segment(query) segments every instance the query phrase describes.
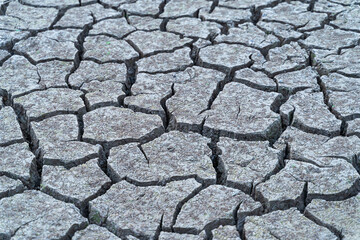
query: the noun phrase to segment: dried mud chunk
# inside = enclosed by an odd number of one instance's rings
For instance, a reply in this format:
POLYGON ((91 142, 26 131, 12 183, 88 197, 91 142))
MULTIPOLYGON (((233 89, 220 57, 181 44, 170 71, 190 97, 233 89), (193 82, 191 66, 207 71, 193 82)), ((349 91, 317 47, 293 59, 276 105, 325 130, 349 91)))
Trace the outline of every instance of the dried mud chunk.
POLYGON ((268 48, 272 46, 276 46, 279 42, 278 38, 271 34, 267 34, 252 24, 250 23, 244 23, 235 28, 229 28, 229 35, 220 35, 215 38, 216 43, 217 42, 240 43, 250 47, 258 48, 262 49, 263 48, 268 48))
POLYGON ((54 239, 65 238, 69 233, 71 234, 80 228, 85 227, 87 223, 87 219, 81 216, 78 209, 74 205, 57 200, 39 191, 32 190, 0 200, 0 235, 7 239, 35 239, 43 240, 48 239, 54 239))
POLYGON ((322 239, 338 239, 335 235, 326 228, 318 225, 304 216, 294 208, 290 208, 289 210, 281 211, 276 211, 265 215, 259 216, 251 216, 246 218, 244 228, 244 233, 245 237, 249 240, 266 239, 272 240, 281 239, 297 239, 301 240, 322 239))
MULTIPOLYGON (((0 49, 0 62, 4 61, 6 58, 10 57, 10 53, 7 51, 6 50, 2 50, 0 49)), ((1 39, 0 41, 0 46, 1 48, 1 39)))
POLYGON ((60 144, 60 142, 67 144, 64 142, 72 141, 76 140, 78 135, 78 127, 77 116, 70 114, 65 115, 60 115, 48 118, 44 120, 37 122, 32 122, 32 126, 37 138, 39 139, 41 146, 45 145, 56 144, 60 144))
POLYGON ((58 27, 84 27, 84 25, 91 23, 93 23, 95 17, 96 21, 98 21, 102 19, 110 17, 119 16, 122 14, 112 9, 106 8, 99 4, 92 4, 90 5, 82 6, 74 8, 68 9, 62 17, 56 24, 55 26, 58 27))
POLYGON ((215 8, 210 14, 210 8, 202 9, 200 9, 199 15, 201 19, 207 20, 210 21, 215 21, 221 23, 225 23, 231 26, 236 22, 237 23, 241 23, 250 21, 251 15, 251 14, 250 10, 246 9, 236 9, 221 7, 215 7, 215 8))
POLYGON ((135 112, 129 109, 114 107, 103 107, 105 108, 100 108, 85 114, 84 117, 84 138, 99 141, 110 141, 121 140, 138 139, 154 131, 162 131, 162 119, 158 116, 135 112))
POLYGON ((97 194, 104 184, 108 183, 109 185, 110 180, 100 168, 97 163, 98 159, 93 159, 81 165, 70 168, 72 169, 67 169, 61 166, 44 166, 42 170, 41 191, 60 199, 72 202, 76 204, 80 204, 91 199, 97 194))
POLYGON ((285 104, 280 107, 280 112, 285 119, 286 124, 290 124, 305 131, 323 135, 334 136, 340 133, 341 124, 341 120, 338 120, 329 110, 327 106, 324 102, 323 95, 321 92, 312 92, 309 90, 299 92, 292 96, 290 98, 285 104))
MULTIPOLYGON (((48 6, 55 7, 65 7, 71 5, 79 5, 79 0, 64 0, 60 1, 56 0, 43 0, 40 2, 37 0, 23 0, 21 1, 27 4, 39 6, 50 7, 48 6)), ((94 0, 81 0, 82 5, 83 4, 93 1, 94 0)))
POLYGON ((331 2, 327 0, 319 0, 315 2, 314 7, 314 11, 319 12, 323 12, 327 13, 336 14, 336 15, 338 19, 339 16, 337 14, 337 13, 344 12, 342 11, 346 10, 346 6, 344 6, 341 4, 331 1, 331 2))
POLYGON ((327 226, 331 229, 335 230, 341 234, 344 239, 355 240, 360 238, 360 231, 359 227, 360 215, 360 196, 359 194, 351 198, 341 201, 328 201, 317 199, 313 200, 305 209, 305 215, 318 222, 322 225, 327 226))
MULTIPOLYGON (((337 18, 333 21, 331 21, 331 24, 333 24, 338 27, 343 29, 355 31, 360 31, 360 22, 358 17, 360 14, 360 9, 359 5, 354 5, 352 6, 347 8, 346 11, 341 12, 340 14, 335 17, 337 18)), ((342 3, 340 2, 339 2, 340 4, 342 3)))
POLYGON ((173 71, 180 71, 193 64, 193 62, 190 57, 191 49, 186 47, 175 51, 171 53, 159 53, 155 55, 149 57, 143 58, 137 61, 138 68, 138 72, 157 73, 173 71))
POLYGON ((222 25, 212 22, 202 21, 199 19, 195 18, 183 17, 184 18, 179 18, 172 20, 169 21, 166 26, 167 31, 180 33, 188 37, 195 37, 206 38, 210 35, 215 35, 220 34, 222 25))
POLYGON ((84 83, 80 89, 86 91, 85 97, 87 100, 89 104, 90 109, 94 109, 95 106, 105 106, 109 104, 117 105, 120 96, 125 96, 125 93, 123 91, 124 86, 123 83, 115 81, 107 81, 101 82, 97 81, 93 81, 89 83, 84 83))
POLYGON ((39 33, 38 35, 19 42, 15 44, 14 49, 19 52, 29 55, 35 62, 57 59, 58 60, 73 60, 77 51, 75 44, 78 36, 82 30, 69 29, 67 30, 47 30, 49 31, 39 33))
POLYGON ((238 230, 237 232, 236 226, 221 226, 217 228, 213 230, 212 229, 213 240, 221 240, 225 239, 232 240, 240 240, 240 236, 238 230))
POLYGON ((239 9, 249 8, 253 6, 253 5, 257 7, 263 7, 265 6, 274 4, 278 2, 277 0, 237 0, 230 0, 232 1, 226 0, 220 0, 219 2, 219 6, 224 6, 234 8, 241 8, 239 9))
POLYGON ((307 67, 307 68, 300 70, 292 72, 284 73, 275 76, 275 78, 278 84, 279 91, 291 93, 295 93, 298 91, 304 90, 308 88, 311 89, 317 89, 319 88, 317 82, 317 72, 310 67, 307 67))
MULTIPOLYGON (((10 94, 15 97, 23 93, 42 88, 42 86, 38 84, 40 80, 39 76, 37 72, 37 67, 31 64, 26 58, 22 56, 14 55, 5 62, 0 68, 0 89, 4 89, 10 94)), ((0 91, 1 96, 1 90, 0 91)))
MULTIPOLYGON (((0 47, 3 48, 9 48, 13 43, 26 38, 30 35, 30 32, 26 31, 10 30, 0 30, 0 47)), ((11 22, 14 20, 12 19, 9 21, 11 22)))
POLYGON ((246 141, 235 141, 231 139, 221 137, 218 146, 221 151, 221 155, 219 155, 224 165, 224 171, 227 177, 227 181, 235 185, 239 184, 245 188, 244 190, 250 191, 251 187, 266 179, 272 173, 279 169, 283 158, 281 150, 276 150, 270 147, 268 142, 264 141, 263 142, 259 141, 252 142, 246 141))
POLYGON ((276 91, 277 87, 276 82, 272 79, 262 72, 257 72, 249 68, 244 68, 246 69, 241 69, 235 72, 234 80, 255 88, 262 89, 270 91, 276 91))
POLYGON ((137 182, 164 182, 170 179, 179 179, 183 177, 194 176, 207 180, 215 181, 216 175, 215 171, 212 165, 211 154, 211 150, 207 145, 210 141, 206 138, 194 133, 183 133, 176 131, 171 131, 148 143, 141 145, 141 148, 134 144, 129 144, 111 149, 108 161, 109 174, 114 176, 117 180, 128 178, 137 182))
POLYGON ((301 31, 308 31, 317 28, 321 27, 323 21, 327 18, 327 14, 307 11, 309 5, 305 3, 299 2, 293 2, 289 3, 285 2, 279 4, 276 6, 271 8, 267 8, 262 10, 261 20, 268 21, 277 21, 286 23, 294 25, 301 31))
POLYGON ((356 119, 352 121, 350 121, 348 122, 347 135, 357 135, 360 139, 360 119, 356 119))
POLYGON ((250 88, 240 83, 230 83, 225 85, 224 89, 220 93, 213 103, 210 110, 204 112, 202 116, 206 116, 205 127, 215 129, 216 131, 220 131, 221 136, 227 136, 244 137, 252 135, 261 138, 272 138, 279 134, 280 126, 280 115, 271 110, 271 105, 280 94, 274 93, 266 92, 250 88))
POLYGON ((329 103, 332 109, 333 110, 340 114, 343 118, 347 119, 351 119, 354 117, 360 117, 360 102, 357 100, 360 99, 360 83, 358 78, 354 78, 346 77, 342 75, 334 73, 328 76, 322 76, 321 81, 325 84, 325 88, 329 98, 329 103))
POLYGON ((117 236, 110 232, 105 228, 94 224, 90 224, 86 229, 76 232, 72 239, 75 240, 82 240, 97 239, 120 240, 117 236))
POLYGON ((51 88, 43 91, 36 91, 24 96, 14 99, 14 102, 22 105, 27 113, 27 116, 31 118, 29 119, 42 117, 47 114, 54 113, 60 113, 64 114, 71 113, 75 113, 79 110, 84 107, 84 103, 80 96, 84 93, 78 90, 73 90, 65 88, 51 88))
POLYGON ((300 69, 307 65, 308 61, 308 55, 305 50, 300 47, 297 43, 291 42, 290 44, 282 45, 284 46, 274 48, 269 50, 268 56, 267 60, 260 61, 256 61, 252 67, 259 70, 264 70, 268 72, 273 75, 285 72, 291 70, 295 70, 300 69))
POLYGON ((124 10, 125 10, 130 13, 137 14, 144 14, 148 15, 150 14, 154 15, 158 13, 160 4, 164 1, 161 0, 139 0, 135 1, 129 1, 119 6, 119 9, 124 10))
POLYGON ((168 239, 177 240, 181 240, 185 239, 190 240, 201 240, 205 239, 203 237, 198 235, 184 234, 165 232, 161 232, 159 236, 159 240, 170 240, 168 239))
POLYGON ((92 60, 100 62, 115 61, 123 61, 132 59, 138 57, 138 53, 124 40, 118 40, 114 38, 106 36, 98 35, 100 36, 89 36, 85 39, 84 46, 85 53, 84 54, 84 60, 92 60))
POLYGON ((193 16, 194 13, 200 9, 204 8, 208 9, 211 7, 212 3, 211 1, 201 0, 174 0, 165 5, 164 12, 159 16, 162 17, 174 17, 185 16, 185 15, 189 16, 193 16))
POLYGON ((319 165, 302 161, 290 160, 286 162, 285 168, 265 182, 258 185, 255 191, 256 198, 265 203, 269 210, 282 209, 291 206, 303 207, 302 196, 305 185, 307 182, 307 201, 320 196, 329 199, 335 199, 340 196, 344 197, 351 196, 359 185, 360 181, 359 175, 351 164, 341 159, 334 159, 327 165, 319 165))
POLYGON ((193 229, 198 233, 207 228, 215 227, 218 223, 235 224, 234 215, 238 214, 239 215, 254 212, 262 206, 253 200, 249 196, 238 190, 219 185, 212 185, 201 191, 196 195, 184 204, 176 220, 174 227, 174 229, 193 229), (239 212, 235 211, 240 204, 239 212))
POLYGON ((200 50, 199 56, 200 60, 200 64, 206 67, 209 67, 224 71, 229 71, 229 69, 238 69, 246 66, 253 62, 252 57, 257 58, 262 58, 261 54, 258 50, 241 45, 237 44, 228 44, 220 43, 222 44, 213 45, 205 47, 200 50))
POLYGON ((7 147, 0 147, 0 175, 7 174, 14 178, 23 180, 31 185, 36 181, 38 176, 37 171, 35 156, 30 150, 26 143, 22 143, 20 144, 14 144, 7 147))
POLYGON ((1 121, 0 128, 0 145, 3 145, 8 143, 21 142, 23 141, 23 137, 21 129, 19 124, 17 120, 17 117, 14 111, 11 107, 4 107, 0 109, 0 123, 1 121))
POLYGON ((282 41, 287 42, 291 40, 299 39, 303 34, 295 30, 295 27, 289 24, 280 23, 274 22, 269 22, 259 21, 257 24, 258 27, 280 38, 282 41))
POLYGON ((162 23, 162 19, 157 19, 150 17, 131 16, 128 17, 130 25, 134 27, 138 30, 159 30, 160 28, 160 24, 162 23))
MULTIPOLYGON (((9 178, 5 176, 0 176, 0 199, 2 198, 11 196, 24 190, 24 186, 20 180, 16 180, 9 178)), ((1 232, 0 235, 1 237, 1 232)))
POLYGON ((90 61, 81 61, 79 68, 72 74, 70 75, 69 80, 70 85, 76 87, 81 87, 85 83, 89 83, 92 81, 97 81, 101 82, 111 80, 123 83, 125 83, 126 79, 126 68, 125 64, 111 63, 106 63, 100 64, 90 61))
POLYGON ((67 87, 67 84, 65 80, 67 75, 70 73, 73 67, 73 63, 72 62, 68 62, 60 61, 55 60, 55 61, 46 62, 42 63, 36 65, 38 69, 38 73, 40 76, 40 80, 39 84, 43 87, 47 88, 54 87, 67 87))
POLYGON ((172 33, 157 31, 153 31, 149 32, 145 31, 137 31, 131 34, 125 39, 129 40, 137 46, 144 55, 152 54, 180 47, 186 44, 191 42, 191 39, 185 38, 179 38, 181 37, 172 33))
POLYGON ((166 184, 166 186, 156 186, 138 187, 128 183, 126 181, 122 181, 114 185, 103 195, 90 202, 90 221, 98 224, 102 223, 106 220, 105 225, 107 229, 120 236, 122 232, 130 231, 147 238, 152 238, 155 234, 161 223, 163 227, 169 227, 171 223, 177 204, 189 195, 193 191, 201 185, 194 180, 189 178, 189 180, 177 181, 166 184))
POLYGON ((47 8, 32 7, 24 5, 14 1, 10 1, 6 11, 6 15, 9 15, 16 18, 20 20, 17 28, 12 30, 21 29, 30 29, 34 30, 39 29, 44 29, 50 27, 50 26, 57 16, 58 12, 55 8, 51 8, 47 7, 47 8))
POLYGON ((93 27, 89 32, 90 35, 95 35, 99 34, 106 35, 108 34, 116 37, 121 38, 125 35, 135 30, 135 28, 127 23, 126 19, 124 18, 119 18, 117 19, 107 19, 99 22, 93 25, 93 27))

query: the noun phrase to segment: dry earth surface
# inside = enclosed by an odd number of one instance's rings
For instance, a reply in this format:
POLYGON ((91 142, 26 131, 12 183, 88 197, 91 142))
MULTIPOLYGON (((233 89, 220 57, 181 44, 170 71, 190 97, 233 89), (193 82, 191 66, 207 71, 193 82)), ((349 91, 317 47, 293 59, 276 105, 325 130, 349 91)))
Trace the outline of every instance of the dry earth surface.
POLYGON ((116 0, 28 0, 0 0, 0 239, 130 239, 188 239, 297 240, 360 239, 360 0, 116 0))

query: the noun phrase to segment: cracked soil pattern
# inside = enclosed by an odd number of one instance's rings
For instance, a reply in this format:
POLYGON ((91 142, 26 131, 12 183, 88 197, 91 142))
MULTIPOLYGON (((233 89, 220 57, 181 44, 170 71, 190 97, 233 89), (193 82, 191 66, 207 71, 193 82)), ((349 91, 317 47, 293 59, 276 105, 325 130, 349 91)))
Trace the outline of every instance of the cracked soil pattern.
POLYGON ((61 0, 0 0, 0 240, 31 239, 98 240, 103 239, 150 240, 277 240, 360 240, 360 0, 61 0))

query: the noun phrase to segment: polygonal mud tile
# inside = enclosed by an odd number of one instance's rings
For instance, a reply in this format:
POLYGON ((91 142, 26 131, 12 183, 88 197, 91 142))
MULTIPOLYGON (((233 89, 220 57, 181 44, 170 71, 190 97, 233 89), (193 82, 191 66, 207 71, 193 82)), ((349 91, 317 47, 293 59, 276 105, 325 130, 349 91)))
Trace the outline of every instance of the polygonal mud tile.
POLYGON ((349 120, 355 117, 360 117, 360 103, 358 100, 360 97, 360 82, 358 78, 354 78, 346 77, 337 73, 333 73, 328 76, 322 76, 321 80, 325 86, 326 91, 329 99, 329 104, 333 110, 340 114, 344 119, 349 120))
POLYGON ((190 57, 191 49, 189 48, 185 47, 170 53, 160 53, 149 57, 143 58, 137 61, 138 70, 139 72, 156 73, 175 71, 180 71, 193 64, 193 62, 190 57))
POLYGON ((277 0, 234 0, 230 1, 226 0, 219 0, 219 6, 224 6, 232 8, 241 8, 239 9, 249 8, 253 6, 259 7, 262 8, 266 6, 274 4, 278 2, 277 0))
POLYGON ((122 82, 114 81, 106 81, 102 82, 96 81, 92 81, 88 83, 84 83, 80 89, 86 91, 85 97, 88 102, 89 106, 90 109, 94 109, 94 107, 110 105, 117 105, 120 97, 125 97, 125 94, 123 90, 124 86, 122 82))
POLYGON ((68 29, 66 30, 50 30, 43 32, 39 33, 35 36, 22 41, 15 43, 14 50, 23 54, 30 55, 28 56, 37 62, 42 61, 57 59, 58 60, 73 60, 77 51, 75 44, 78 36, 82 30, 68 29))
POLYGON ((265 73, 259 71, 259 72, 253 70, 249 68, 245 68, 239 70, 235 72, 234 81, 239 82, 240 82, 254 88, 261 89, 267 91, 276 91, 277 89, 277 85, 275 81, 267 76, 265 73))
POLYGON ((344 239, 355 240, 360 238, 360 231, 359 227, 360 217, 360 194, 348 199, 340 201, 328 201, 317 199, 313 200, 305 209, 305 215, 312 219, 316 222, 323 226, 326 226, 334 231, 339 233, 344 239))
POLYGON ((11 1, 8 6, 6 11, 6 15, 19 19, 19 25, 17 25, 17 29, 30 29, 34 30, 43 29, 50 27, 50 26, 57 16, 58 12, 55 8, 51 8, 47 7, 47 8, 32 7, 24 5, 14 1, 11 1))
POLYGON ((0 123, 1 121, 0 128, 0 146, 18 142, 24 142, 23 137, 21 129, 19 124, 17 120, 17 117, 14 111, 11 107, 6 106, 0 109, 0 123))
POLYGON ((319 165, 326 165, 331 164, 332 159, 336 159, 337 158, 347 160, 350 164, 360 153, 360 139, 355 136, 347 137, 340 136, 331 138, 321 135, 307 133, 293 127, 288 127, 278 140, 273 146, 279 149, 283 149, 286 145, 288 149, 288 157, 291 159, 300 159, 315 163, 319 165))
POLYGON ((81 216, 78 209, 72 204, 62 202, 51 197, 39 191, 32 190, 6 198, 0 200, 0 236, 4 239, 33 239, 55 239, 64 238, 72 234, 78 229, 83 228, 87 225, 87 219, 81 216))
POLYGON ((278 84, 279 91, 292 94, 292 93, 296 93, 298 91, 304 90, 308 88, 313 89, 318 89, 319 87, 317 83, 317 76, 318 76, 316 71, 310 67, 301 70, 290 72, 280 74, 274 77, 278 84))
POLYGON ((226 174, 228 184, 240 185, 244 190, 250 192, 253 185, 255 185, 263 181, 273 173, 279 170, 283 161, 283 152, 269 147, 269 142, 254 141, 237 141, 227 138, 220 138, 218 146, 221 151, 220 157, 224 165, 224 174, 226 174))
POLYGON ((20 179, 26 182, 31 186, 38 180, 37 166, 36 161, 34 154, 30 151, 29 147, 25 142, 20 144, 14 144, 7 147, 0 147, 0 175, 4 175, 3 174, 11 176, 13 178, 20 179))
POLYGON ((251 240, 264 239, 274 240, 279 239, 297 239, 301 240, 322 239, 331 239, 333 240, 338 239, 335 235, 326 228, 318 225, 304 216, 298 211, 294 208, 290 208, 289 210, 281 211, 276 211, 265 215, 259 216, 251 216, 246 218, 244 228, 244 235, 247 239, 251 240))
POLYGON ((40 142, 41 146, 49 144, 56 144, 62 142, 63 144, 67 144, 65 142, 77 140, 78 134, 78 124, 77 117, 71 114, 62 115, 54 116, 38 122, 32 122, 31 124, 36 136, 40 142))
POLYGON ((54 142, 46 142, 42 144, 43 163, 46 165, 60 165, 70 167, 78 165, 98 156, 99 151, 101 146, 97 145, 92 145, 88 143, 76 141, 65 141, 67 142, 59 141, 54 142))
POLYGON ((125 35, 135 30, 135 27, 132 26, 128 24, 125 18, 119 18, 115 19, 107 19, 99 22, 93 25, 93 27, 89 32, 90 35, 95 35, 99 34, 104 35, 109 35, 121 38, 125 35))
POLYGON ((277 47, 269 50, 267 60, 260 61, 262 60, 260 59, 254 63, 253 68, 259 70, 264 70, 272 75, 276 75, 282 73, 292 70, 298 70, 303 68, 307 65, 308 61, 308 56, 307 52, 298 45, 298 43, 292 42, 290 44, 286 44, 280 47, 277 47))
POLYGON ((139 0, 135 1, 127 1, 126 3, 122 4, 119 6, 119 10, 124 10, 130 13, 130 14, 151 15, 149 14, 154 15, 158 13, 160 4, 164 1, 161 0, 139 0))
POLYGON ((99 62, 114 61, 124 61, 132 59, 138 57, 138 53, 124 40, 118 40, 114 38, 101 35, 96 36, 89 36, 85 38, 84 47, 85 52, 84 55, 84 60, 91 60, 99 62))
MULTIPOLYGON (((40 2, 37 0, 23 0, 21 1, 27 4, 36 6, 53 7, 63 7, 75 5, 79 5, 79 0, 64 0, 60 1, 56 0, 44 0, 40 2)), ((84 4, 89 2, 93 2, 93 0, 81 0, 81 3, 84 4)))
POLYGON ((150 17, 131 16, 129 16, 128 20, 131 26, 135 27, 138 30, 159 30, 160 28, 160 24, 162 23, 162 19, 157 19, 150 17))
POLYGON ((113 9, 105 8, 100 4, 95 3, 97 4, 86 5, 68 9, 62 17, 55 25, 57 27, 84 27, 84 25, 91 23, 93 23, 95 17, 96 21, 98 21, 102 19, 117 16, 121 16, 121 13, 114 10, 113 9))
POLYGON ((275 22, 271 22, 259 21, 257 24, 258 27, 263 30, 274 35, 284 42, 288 42, 292 40, 299 39, 303 34, 299 32, 296 31, 294 26, 293 25, 275 22))
POLYGON ((126 79, 126 74, 127 70, 125 64, 111 63, 106 63, 100 64, 90 61, 82 61, 79 66, 74 73, 70 75, 69 80, 69 85, 76 87, 81 87, 85 83, 89 83, 92 81, 97 81, 101 82, 111 80, 118 82, 125 83, 126 79))
MULTIPOLYGON (((3 48, 9 48, 13 43, 26 38, 30 35, 30 32, 28 31, 14 30, 0 30, 0 47, 3 48)), ((8 21, 13 23, 13 19, 12 19, 8 21)))
POLYGON ((306 201, 310 201, 311 199, 320 197, 328 199, 335 199, 339 197, 344 197, 351 196, 360 186, 360 179, 359 175, 351 164, 344 160, 340 159, 336 159, 331 161, 328 165, 319 165, 314 163, 303 161, 290 160, 286 162, 285 168, 275 175, 271 176, 269 180, 264 183, 259 184, 256 188, 255 193, 256 198, 265 204, 269 210, 273 210, 286 208, 289 206, 303 207, 305 194, 306 191, 306 201))
POLYGON ((67 84, 65 80, 66 76, 70 73, 73 67, 73 63, 71 62, 59 61, 55 60, 55 61, 46 62, 42 63, 36 65, 38 73, 40 77, 40 79, 39 84, 43 87, 47 88, 54 87, 67 87, 67 84))
POLYGON ((318 12, 322 12, 334 14, 338 17, 338 13, 343 12, 345 9, 346 11, 346 6, 345 6, 340 3, 340 4, 333 1, 323 0, 318 0, 314 5, 314 11, 318 12))
POLYGON ((352 121, 346 122, 348 123, 347 134, 348 135, 357 135, 360 139, 360 119, 359 118, 352 121))
POLYGON ((204 127, 209 128, 204 131, 219 131, 221 136, 236 137, 246 138, 251 136, 264 139, 271 139, 280 134, 280 115, 272 111, 271 107, 275 100, 279 97, 278 93, 260 91, 246 86, 239 83, 228 83, 217 97, 213 103, 210 110, 205 111, 203 114, 206 118, 204 127))
POLYGON ((360 34, 355 32, 345 31, 338 29, 336 29, 330 26, 325 26, 324 28, 316 31, 311 32, 310 36, 305 39, 300 41, 308 48, 311 49, 315 49, 315 54, 316 54, 315 59, 321 61, 323 56, 324 58, 331 53, 336 53, 339 48, 358 44, 360 38, 360 34), (316 51, 316 49, 327 50, 328 52, 324 51, 324 54, 320 54, 320 51, 316 51))
POLYGON ((238 215, 243 217, 249 214, 257 212, 261 209, 261 204, 255 201, 249 196, 238 190, 219 185, 212 185, 201 191, 183 205, 177 218, 173 229, 188 229, 193 231, 199 233, 204 229, 210 229, 219 224, 235 224, 234 216, 238 215))
POLYGON ((201 0, 175 0, 170 2, 165 5, 164 12, 159 16, 162 17, 171 17, 188 16, 192 16, 200 9, 204 8, 208 9, 211 7, 212 3, 211 1, 201 0))
POLYGON ((323 93, 319 92, 313 92, 309 90, 299 92, 294 95, 292 95, 288 101, 280 107, 280 113, 284 118, 285 124, 294 126, 302 130, 318 134, 333 136, 339 135, 341 127, 341 120, 337 119, 330 111, 324 101, 323 93))
POLYGON ((168 239, 176 240, 180 240, 184 239, 191 240, 203 240, 204 238, 204 237, 197 235, 187 234, 183 234, 168 232, 161 232, 159 236, 159 240, 170 240, 168 239))
POLYGON ((90 224, 86 229, 76 232, 72 239, 75 240, 82 240, 99 239, 118 240, 121 239, 117 237, 117 236, 110 232, 105 228, 94 224, 90 224))
POLYGON ((102 191, 106 184, 110 185, 110 180, 100 168, 97 159, 92 159, 85 163, 71 168, 72 169, 67 169, 61 166, 43 166, 41 184, 40 186, 42 191, 58 199, 71 202, 78 206, 94 198, 102 191))
POLYGON ((176 206, 184 199, 196 189, 200 187, 199 183, 192 179, 179 181, 171 182, 163 186, 156 186, 138 187, 129 183, 122 181, 114 185, 103 195, 90 202, 89 211, 90 209, 90 221, 97 224, 103 223, 109 230, 117 235, 121 235, 128 232, 134 233, 131 235, 142 236, 148 238, 152 238, 159 229, 162 221, 162 227, 169 227, 173 220, 173 216, 176 210, 176 206))
POLYGON ((172 92, 172 85, 174 85, 175 94, 168 100, 166 105, 173 116, 176 116, 179 122, 191 124, 201 123, 204 118, 197 115, 203 110, 207 108, 209 101, 219 82, 224 79, 225 75, 222 73, 214 70, 202 68, 194 66, 183 71, 174 73, 160 74, 138 74, 136 82, 132 87, 132 96, 126 97, 125 100, 125 104, 134 108, 145 109, 150 112, 159 112, 164 115, 164 110, 161 105, 161 100, 163 99, 172 92))
POLYGON ((113 8, 117 8, 119 5, 127 2, 127 0, 100 0, 99 2, 107 6, 109 6, 113 8))
POLYGON ((84 139, 92 141, 126 141, 143 138, 146 135, 159 133, 163 131, 162 122, 161 118, 159 116, 135 112, 129 109, 116 107, 103 107, 87 113, 84 116, 84 139))
MULTIPOLYGON (((340 28, 343 29, 355 31, 359 31, 360 29, 360 22, 357 16, 359 16, 360 14, 360 9, 359 5, 354 5, 350 7, 345 8, 347 9, 346 10, 337 15, 335 20, 331 21, 331 23, 340 28)), ((340 3, 339 6, 343 2, 338 2, 340 3)))
POLYGON ((225 239, 234 240, 240 240, 240 236, 238 230, 237 232, 236 226, 221 226, 217 228, 213 230, 212 229, 213 240, 221 240, 225 239))
POLYGON ((297 27, 301 31, 307 31, 315 29, 320 28, 323 22, 327 18, 327 14, 307 11, 309 4, 304 3, 300 2, 294 2, 286 3, 288 2, 283 2, 272 8, 267 8, 262 10, 261 20, 268 21, 276 21, 291 24, 297 27))
POLYGON ((230 24, 228 25, 233 26, 234 22, 239 23, 247 22, 250 21, 251 15, 251 14, 250 10, 246 9, 235 9, 217 6, 213 11, 210 11, 210 8, 206 8, 200 9, 199 15, 201 19, 207 20, 210 21, 217 21, 215 22, 230 24))
POLYGON ((210 34, 215 36, 216 35, 220 34, 222 25, 213 22, 201 21, 201 20, 197 18, 183 17, 184 18, 179 18, 172 20, 171 20, 167 23, 166 28, 167 31, 180 33, 188 37, 194 37, 207 38, 210 34))
POLYGON ((279 43, 279 39, 275 37, 275 36, 271 34, 267 34, 263 31, 258 28, 251 23, 244 23, 235 28, 229 28, 229 35, 220 35, 215 38, 215 42, 238 43, 243 44, 247 46, 261 49, 270 47, 275 46, 279 43))
POLYGON ((213 167, 211 157, 211 150, 207 145, 210 140, 195 133, 183 133, 176 131, 172 131, 162 135, 154 140, 140 146, 133 143, 110 149, 110 155, 108 161, 108 172, 115 180, 130 179, 139 182, 148 182, 157 183, 165 182, 171 179, 178 179, 191 176, 197 177, 214 182, 216 177, 216 173, 213 167))
MULTIPOLYGON (((37 72, 37 67, 31 64, 27 59, 22 56, 14 55, 5 62, 0 68, 0 88, 5 90, 14 97, 20 94, 28 92, 32 90, 40 89, 43 87, 38 84, 40 80, 39 76, 37 72)), ((0 91, 1 96, 1 90, 0 91)))
POLYGON ((208 46, 200 49, 199 58, 199 63, 204 66, 220 70, 225 72, 231 69, 236 69, 242 68, 248 65, 254 61, 251 59, 259 59, 262 61, 263 58, 258 50, 251 48, 238 44, 230 44, 220 43, 220 44, 208 46))
MULTIPOLYGON (((356 46, 356 47, 348 49, 345 48, 341 50, 340 54, 331 54, 327 51, 325 52, 326 56, 322 58, 322 57, 319 53, 320 57, 314 62, 319 65, 319 70, 323 71, 325 74, 331 72, 337 72, 346 76, 360 78, 360 61, 357 57, 360 53, 360 46, 356 46)), ((316 54, 315 58, 316 60, 318 55, 317 51, 313 50, 316 54)))
POLYGON ((159 31, 150 31, 152 32, 144 31, 137 31, 130 34, 126 39, 130 41, 139 48, 143 55, 153 54, 161 52, 175 49, 185 45, 191 42, 191 39, 187 38, 179 38, 181 37, 172 33, 159 31))
POLYGON ((24 186, 20 180, 16 180, 5 176, 0 176, 0 199, 5 197, 9 197, 16 194, 21 192, 24 191, 24 186))
POLYGON ((51 88, 46 90, 40 91, 36 91, 21 97, 15 98, 14 102, 23 106, 26 111, 27 115, 30 119, 43 117, 49 114, 62 114, 77 113, 80 109, 84 107, 84 103, 80 96, 84 93, 82 91, 65 88, 51 88))
MULTIPOLYGON (((5 50, 1 50, 0 48, 0 62, 2 62, 7 58, 11 56, 9 52, 5 50)), ((1 39, 0 41, 0 46, 1 44, 1 39)))

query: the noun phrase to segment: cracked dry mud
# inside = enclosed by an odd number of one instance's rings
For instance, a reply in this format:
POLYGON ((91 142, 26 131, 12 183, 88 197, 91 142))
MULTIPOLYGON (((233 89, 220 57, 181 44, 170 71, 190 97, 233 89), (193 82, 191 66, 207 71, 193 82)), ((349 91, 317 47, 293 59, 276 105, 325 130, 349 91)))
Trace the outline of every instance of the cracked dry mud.
POLYGON ((101 239, 208 240, 266 240, 279 239, 360 240, 360 0, 142 0, 0 0, 0 239, 56 239, 97 240, 101 239))

